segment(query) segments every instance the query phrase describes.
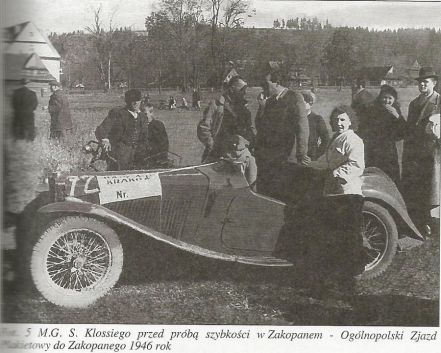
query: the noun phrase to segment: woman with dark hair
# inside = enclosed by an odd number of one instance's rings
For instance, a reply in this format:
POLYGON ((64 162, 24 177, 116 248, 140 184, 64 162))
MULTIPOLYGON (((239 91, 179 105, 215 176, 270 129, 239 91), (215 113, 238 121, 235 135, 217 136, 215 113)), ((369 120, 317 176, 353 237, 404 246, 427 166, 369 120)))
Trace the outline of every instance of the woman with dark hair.
POLYGON ((366 117, 359 129, 359 135, 362 137, 365 144, 366 162, 366 166, 371 167, 378 167, 388 175, 397 185, 400 180, 400 176, 396 143, 398 140, 402 139, 402 131, 406 123, 402 115, 398 102, 398 95, 396 90, 392 87, 388 85, 381 86, 379 95, 366 111, 366 117))
POLYGON ((333 134, 324 154, 316 161, 308 162, 303 164, 324 172, 324 184, 322 196, 316 201, 317 208, 313 223, 319 227, 311 230, 311 236, 315 238, 310 240, 310 248, 308 256, 311 260, 311 269, 313 281, 311 289, 319 289, 318 295, 335 293, 342 294, 352 294, 355 284, 355 276, 363 272, 365 263, 361 230, 363 199, 361 187, 362 183, 361 177, 365 168, 364 155, 364 145, 362 139, 353 131, 357 129, 357 119, 355 114, 349 106, 339 106, 332 111, 330 119, 333 134))

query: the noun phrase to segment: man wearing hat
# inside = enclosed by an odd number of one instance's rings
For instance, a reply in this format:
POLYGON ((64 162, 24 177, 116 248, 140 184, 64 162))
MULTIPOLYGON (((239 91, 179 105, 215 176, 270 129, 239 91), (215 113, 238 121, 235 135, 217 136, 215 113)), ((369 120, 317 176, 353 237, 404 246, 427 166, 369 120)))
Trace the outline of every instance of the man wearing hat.
POLYGON ((431 67, 422 67, 419 72, 419 77, 417 78, 420 95, 412 101, 409 106, 408 117, 404 132, 404 143, 402 165, 402 180, 401 191, 403 195, 411 217, 419 228, 427 234, 431 233, 430 224, 430 210, 439 205, 439 166, 440 162, 439 157, 439 150, 440 146, 439 142, 426 132, 427 127, 430 122, 430 117, 435 114, 440 112, 441 101, 439 93, 434 90, 438 80, 438 76, 431 67))
POLYGON ((108 115, 98 127, 95 132, 96 137, 103 145, 109 156, 108 165, 108 170, 122 170, 143 169, 145 160, 148 156, 149 149, 148 138, 148 126, 149 122, 146 114, 140 110, 142 98, 140 90, 132 89, 125 92, 125 107, 114 108, 109 111, 108 115))
POLYGON ((22 79, 21 83, 22 87, 13 91, 12 102, 14 111, 13 132, 15 139, 25 139, 28 141, 34 140, 35 132, 34 111, 38 105, 37 94, 26 86, 31 82, 27 79, 22 79))
POLYGON ((67 97, 64 93, 59 82, 55 80, 49 82, 50 89, 52 93, 49 100, 48 106, 48 110, 51 117, 50 133, 50 137, 57 139, 67 136, 65 135, 72 130, 72 123, 70 111, 69 104, 67 97))
POLYGON ((202 162, 209 161, 215 161, 229 153, 231 149, 231 141, 234 135, 239 135, 246 139, 252 147, 254 140, 254 133, 252 127, 251 114, 246 106, 245 93, 246 95, 247 83, 239 76, 233 76, 228 82, 225 90, 221 97, 210 102, 203 114, 203 118, 198 125, 197 132, 199 140, 204 144, 205 148, 202 158, 202 162))

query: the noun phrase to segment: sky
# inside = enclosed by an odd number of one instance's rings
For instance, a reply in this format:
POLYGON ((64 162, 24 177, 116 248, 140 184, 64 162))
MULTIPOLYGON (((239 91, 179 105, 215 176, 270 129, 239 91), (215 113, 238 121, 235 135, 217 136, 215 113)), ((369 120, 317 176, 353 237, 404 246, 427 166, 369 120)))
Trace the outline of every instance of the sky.
MULTIPOLYGON (((413 2, 381 1, 300 1, 250 0, 256 12, 252 17, 246 17, 245 27, 272 27, 274 19, 302 17, 316 17, 324 22, 327 18, 333 26, 359 26, 379 29, 407 27, 415 28, 430 27, 441 29, 441 2, 425 1, 413 2)), ((98 7, 102 2, 105 20, 104 24, 108 26, 108 20, 114 11, 113 24, 119 27, 129 26, 135 30, 143 30, 145 18, 157 7, 158 0, 3 0, 3 27, 31 20, 41 29, 47 33, 54 32, 59 33, 80 30, 93 23, 93 9, 98 7)))

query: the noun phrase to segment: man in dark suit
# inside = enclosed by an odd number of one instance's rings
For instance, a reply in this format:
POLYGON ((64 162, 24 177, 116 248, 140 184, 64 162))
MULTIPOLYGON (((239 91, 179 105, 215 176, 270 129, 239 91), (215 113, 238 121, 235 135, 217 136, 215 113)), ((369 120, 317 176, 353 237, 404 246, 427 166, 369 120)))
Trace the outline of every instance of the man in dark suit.
POLYGON ((122 170, 143 169, 145 161, 149 154, 148 131, 149 122, 146 114, 140 110, 141 103, 142 99, 140 90, 135 89, 125 92, 125 100, 126 106, 115 108, 110 110, 107 117, 103 121, 96 129, 95 134, 97 138, 103 145, 109 156, 108 165, 108 170, 122 170))
POLYGON ((50 137, 57 139, 62 138, 72 131, 72 123, 68 99, 62 90, 59 82, 54 80, 48 83, 52 94, 49 99, 48 108, 51 118, 50 133, 50 137))
POLYGON ((330 139, 330 133, 326 125, 324 118, 312 111, 312 107, 316 99, 316 95, 311 91, 302 91, 303 96, 306 104, 307 115, 309 124, 309 134, 308 151, 308 155, 313 161, 318 159, 322 155, 325 153, 328 143, 330 139))
POLYGON ((307 154, 308 150, 309 126, 305 102, 301 93, 290 90, 281 84, 282 76, 280 67, 276 63, 270 62, 263 76, 264 81, 262 87, 267 98, 262 112, 255 123, 257 128, 255 151, 257 166, 257 191, 275 198, 282 199, 287 196, 287 190, 292 191, 291 195, 299 195, 298 191, 303 188, 302 184, 305 176, 299 164, 310 160, 307 154), (288 185, 285 183, 290 180, 295 182, 288 185), (292 155, 296 159, 293 161, 289 160, 292 155))
POLYGON ((434 90, 438 80, 438 76, 431 67, 424 67, 419 70, 418 85, 420 95, 410 102, 408 113, 408 117, 404 133, 404 142, 402 162, 402 176, 401 191, 404 197, 410 215, 417 226, 428 235, 432 231, 431 226, 430 212, 432 208, 439 206, 440 178, 440 141, 426 132, 432 115, 440 113, 441 105, 441 95, 434 90))
POLYGON ((37 96, 35 92, 29 89, 27 86, 30 82, 29 80, 23 78, 21 88, 14 90, 12 98, 12 103, 14 111, 13 132, 15 139, 25 139, 28 141, 33 141, 35 137, 35 130, 34 111, 38 104, 37 96))

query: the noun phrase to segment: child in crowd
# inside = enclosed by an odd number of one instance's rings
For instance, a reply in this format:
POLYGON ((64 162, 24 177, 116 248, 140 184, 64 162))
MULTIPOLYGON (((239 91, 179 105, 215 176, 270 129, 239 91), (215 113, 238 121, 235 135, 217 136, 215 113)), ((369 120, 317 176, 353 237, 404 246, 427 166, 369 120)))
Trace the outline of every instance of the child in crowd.
POLYGON ((231 142, 231 151, 227 153, 227 159, 231 160, 238 163, 241 163, 242 171, 244 174, 248 183, 254 191, 255 187, 255 184, 257 176, 257 166, 254 158, 248 148, 249 144, 248 140, 241 136, 236 134, 237 135, 233 135, 231 142))

